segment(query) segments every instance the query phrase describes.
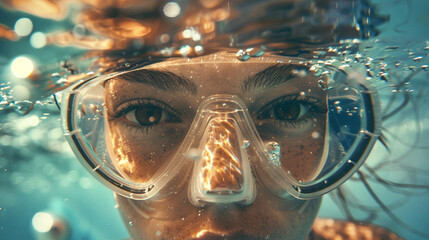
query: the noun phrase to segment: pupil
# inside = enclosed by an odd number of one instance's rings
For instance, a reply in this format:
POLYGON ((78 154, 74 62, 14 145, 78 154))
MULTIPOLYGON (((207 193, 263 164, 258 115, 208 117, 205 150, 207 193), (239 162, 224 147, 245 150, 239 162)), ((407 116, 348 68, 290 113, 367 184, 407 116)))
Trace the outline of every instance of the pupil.
POLYGON ((154 106, 144 106, 137 108, 135 111, 135 117, 139 124, 144 125, 152 125, 156 124, 160 121, 162 114, 162 109, 158 107, 154 106))
POLYGON ((297 119, 300 113, 300 104, 298 103, 284 103, 280 104, 277 104, 274 108, 274 114, 276 118, 276 119, 285 120, 293 120, 297 119))

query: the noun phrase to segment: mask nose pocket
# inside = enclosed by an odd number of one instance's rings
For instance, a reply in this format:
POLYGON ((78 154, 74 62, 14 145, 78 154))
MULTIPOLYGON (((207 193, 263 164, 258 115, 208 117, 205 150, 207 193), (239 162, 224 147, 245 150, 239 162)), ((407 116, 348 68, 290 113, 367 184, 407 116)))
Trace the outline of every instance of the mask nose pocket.
POLYGON ((192 149, 195 159, 193 170, 188 193, 188 197, 193 204, 197 206, 201 206, 205 203, 227 203, 238 202, 246 205, 252 203, 256 195, 256 190, 250 167, 248 152, 249 141, 244 137, 240 127, 239 121, 241 121, 239 112, 244 110, 236 107, 231 108, 234 103, 227 103, 218 101, 217 104, 210 104, 208 109, 203 109, 196 125, 199 126, 199 140, 195 139, 199 142, 198 149, 192 149))

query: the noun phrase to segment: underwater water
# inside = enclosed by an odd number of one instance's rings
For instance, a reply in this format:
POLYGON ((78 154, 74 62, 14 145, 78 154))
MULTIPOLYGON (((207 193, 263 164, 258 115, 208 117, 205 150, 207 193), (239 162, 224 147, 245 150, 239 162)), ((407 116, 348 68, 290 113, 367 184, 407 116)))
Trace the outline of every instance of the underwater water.
MULTIPOLYGON (((67 74, 88 65, 85 61, 74 63, 71 68, 67 68, 67 59, 74 59, 96 44, 99 49, 121 47, 110 42, 83 42, 82 37, 89 30, 66 19, 57 21, 33 14, 2 9, 0 13, 1 32, 0 45, 0 239, 50 239, 44 231, 49 223, 57 225, 58 239, 71 233, 72 239, 127 239, 129 235, 116 208, 113 193, 87 173, 76 159, 65 140, 60 124, 60 113, 51 95, 67 85, 67 74), (49 38, 43 33, 64 31, 70 28, 76 39, 49 38), (42 77, 48 72, 50 81, 41 81, 42 77), (73 42, 80 38, 81 42, 73 42)), ((387 148, 381 141, 377 143, 362 170, 366 175, 374 191, 388 209, 384 211, 358 177, 354 176, 341 187, 341 192, 335 191, 325 196, 319 216, 343 219, 353 219, 377 224, 392 230, 406 239, 428 240, 429 190, 429 110, 427 103, 429 99, 429 27, 429 6, 426 0, 371 0, 381 16, 389 16, 389 20, 377 26, 379 32, 377 36, 359 41, 358 52, 334 53, 346 63, 358 62, 364 65, 367 77, 379 80, 376 86, 386 119, 383 123, 387 148), (407 102, 404 108, 399 106, 407 102)), ((187 48, 163 48, 160 52, 172 53, 176 50, 183 55, 187 48)), ((194 52, 198 55, 205 45, 195 45, 194 52)), ((73 6, 71 12, 78 11, 73 6)))

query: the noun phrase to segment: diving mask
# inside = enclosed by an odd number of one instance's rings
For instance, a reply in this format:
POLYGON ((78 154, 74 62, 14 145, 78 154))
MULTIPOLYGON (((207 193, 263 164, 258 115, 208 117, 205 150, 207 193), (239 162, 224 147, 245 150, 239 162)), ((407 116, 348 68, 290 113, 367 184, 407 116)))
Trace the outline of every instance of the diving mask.
POLYGON ((186 186, 189 200, 199 206, 207 202, 223 203, 238 202, 250 204, 256 195, 255 181, 259 181, 277 196, 286 198, 291 195, 300 199, 309 199, 317 197, 337 187, 352 175, 364 161, 380 132, 377 94, 362 80, 349 72, 355 71, 350 67, 331 67, 328 74, 319 74, 321 69, 314 70, 314 63, 307 60, 287 57, 269 56, 244 62, 215 54, 199 58, 172 60, 153 64, 130 70, 83 80, 68 88, 62 95, 62 111, 63 127, 72 149, 92 175, 118 194, 134 199, 158 199, 174 193, 186 186))

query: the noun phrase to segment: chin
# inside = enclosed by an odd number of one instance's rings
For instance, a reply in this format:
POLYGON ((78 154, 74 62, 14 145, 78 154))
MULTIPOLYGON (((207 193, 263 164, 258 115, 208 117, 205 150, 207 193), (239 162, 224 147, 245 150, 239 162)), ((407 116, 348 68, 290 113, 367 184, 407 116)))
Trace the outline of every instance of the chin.
POLYGON ((265 237, 258 236, 245 233, 243 230, 226 233, 219 232, 215 232, 208 230, 201 230, 197 235, 195 238, 189 238, 192 240, 260 240, 267 239, 267 236, 265 237))

